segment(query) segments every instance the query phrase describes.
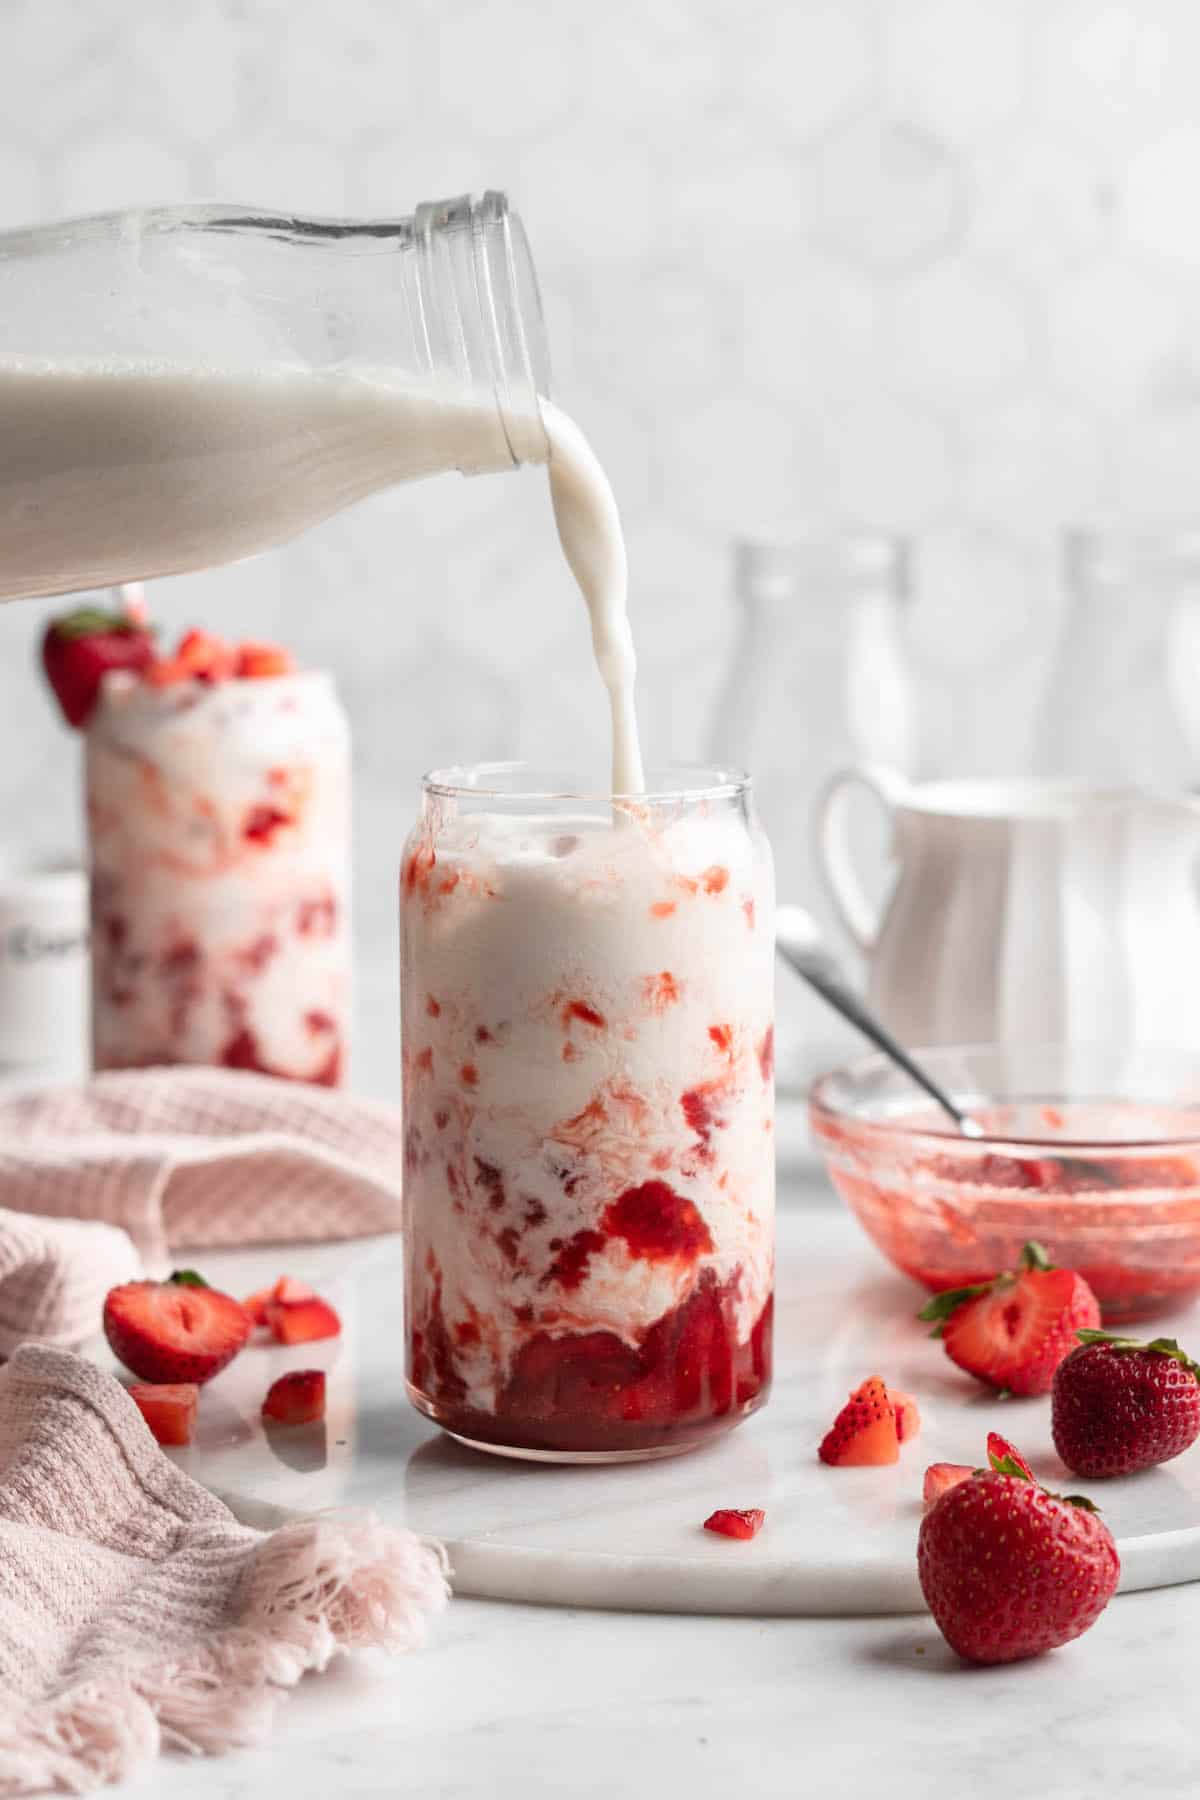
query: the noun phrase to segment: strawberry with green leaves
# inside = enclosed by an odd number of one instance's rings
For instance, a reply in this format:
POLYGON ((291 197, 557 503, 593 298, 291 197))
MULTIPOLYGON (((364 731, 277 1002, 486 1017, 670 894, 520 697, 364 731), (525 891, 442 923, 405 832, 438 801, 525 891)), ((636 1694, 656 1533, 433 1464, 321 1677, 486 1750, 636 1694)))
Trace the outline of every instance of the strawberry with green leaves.
POLYGON ((946 1641, 966 1660, 986 1664, 1010 1662, 1040 1654, 1077 1638, 1095 1623, 1116 1590, 1121 1571, 1116 1544, 1092 1503, 1081 1496, 1060 1497, 1046 1491, 1030 1478, 1023 1458, 1006 1446, 1009 1456, 989 1451, 990 1467, 956 1481, 935 1498, 922 1522, 918 1543, 918 1577, 927 1604, 946 1641))
POLYGON ((921 1320, 937 1322, 933 1336, 941 1338, 950 1360, 983 1382, 1018 1396, 1048 1393, 1058 1366, 1077 1344, 1076 1331, 1100 1326, 1100 1307, 1088 1283, 1073 1270, 1055 1267, 1040 1244, 1026 1243, 1017 1270, 1004 1273, 990 1281, 937 1294, 918 1315, 921 1320))
POLYGON ((1169 1337, 1146 1342, 1089 1329, 1078 1330, 1079 1345, 1060 1365, 1053 1380, 1052 1433, 1057 1452, 1072 1471, 1090 1477, 1122 1476, 1169 1461, 1186 1451, 1200 1435, 1200 1367, 1169 1337))
POLYGON ((110 673, 122 671, 141 676, 155 659, 154 634, 141 620, 121 612, 86 605, 49 622, 40 647, 43 667, 67 723, 78 730, 86 725, 97 702, 103 680, 110 673))

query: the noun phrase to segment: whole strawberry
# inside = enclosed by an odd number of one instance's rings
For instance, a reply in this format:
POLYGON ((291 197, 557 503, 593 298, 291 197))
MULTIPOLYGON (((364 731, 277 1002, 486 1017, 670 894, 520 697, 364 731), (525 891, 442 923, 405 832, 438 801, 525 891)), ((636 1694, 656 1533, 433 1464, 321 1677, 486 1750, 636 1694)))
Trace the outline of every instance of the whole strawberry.
POLYGON ((918 1572, 922 1591, 937 1625, 953 1649, 970 1662, 993 1664, 1020 1660, 1065 1644, 1091 1627, 1112 1597, 1121 1573, 1115 1541, 1090 1502, 1079 1497, 1057 1498, 1024 1476, 992 1471, 980 1471, 948 1488, 924 1516, 918 1540, 918 1572))
POLYGON ((1187 1449, 1200 1435, 1200 1369, 1171 1338, 1146 1343, 1093 1330, 1079 1330, 1080 1346, 1062 1362, 1054 1378, 1052 1401, 1052 1435, 1060 1457, 1073 1471, 1093 1478, 1123 1475, 1171 1460, 1187 1449))
POLYGON ((1023 1249, 1019 1267, 988 1282, 937 1294, 918 1315, 922 1320, 938 1322, 933 1336, 941 1336, 947 1355, 960 1367, 990 1385, 1022 1397, 1049 1392, 1058 1364, 1075 1348, 1077 1330, 1100 1325, 1100 1307, 1088 1283, 1074 1271, 1053 1266, 1041 1245, 1031 1241, 1023 1249))
POLYGON ((153 634, 139 620, 127 614, 85 606, 50 622, 43 637, 41 655, 44 670, 68 724, 78 729, 86 724, 95 706, 103 678, 112 671, 124 670, 141 674, 155 658, 153 634))

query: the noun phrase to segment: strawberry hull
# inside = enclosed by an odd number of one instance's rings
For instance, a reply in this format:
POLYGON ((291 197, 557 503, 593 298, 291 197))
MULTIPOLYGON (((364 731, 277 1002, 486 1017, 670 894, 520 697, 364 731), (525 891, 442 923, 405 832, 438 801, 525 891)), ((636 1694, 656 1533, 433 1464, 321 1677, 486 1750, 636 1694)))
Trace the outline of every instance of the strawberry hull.
POLYGON ((628 825, 588 814, 464 819, 430 802, 405 855, 401 886, 407 1293, 409 1394, 418 1409, 463 1440, 516 1455, 574 1460, 651 1456, 687 1449, 729 1428, 764 1402, 770 1385, 773 1251, 773 1091, 769 1054, 773 986, 770 853, 744 816, 658 819, 653 799, 628 825))
POLYGON ((92 898, 93 1058, 98 1070, 184 1063, 214 1065, 335 1087, 344 1080, 349 1016, 348 842, 349 734, 327 677, 311 674, 210 684, 191 678, 164 687, 108 681, 87 731, 87 809, 92 898))

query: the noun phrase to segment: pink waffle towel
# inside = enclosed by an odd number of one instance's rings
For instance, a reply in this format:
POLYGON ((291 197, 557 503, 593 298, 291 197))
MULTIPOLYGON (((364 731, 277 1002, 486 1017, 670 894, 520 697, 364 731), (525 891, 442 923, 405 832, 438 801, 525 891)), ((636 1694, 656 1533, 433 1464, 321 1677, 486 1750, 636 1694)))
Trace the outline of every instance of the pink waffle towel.
POLYGON ((342 1650, 366 1645, 400 1650, 419 1643, 426 1621, 448 1598, 441 1548, 365 1514, 333 1513, 296 1520, 269 1534, 248 1528, 165 1457, 119 1382, 83 1359, 63 1351, 27 1345, 0 1372, 0 1795, 85 1791, 125 1776, 162 1746, 211 1753, 260 1739, 280 1694, 342 1650))
POLYGON ((139 1273, 139 1258, 150 1272, 162 1272, 169 1249, 347 1238, 399 1229, 402 1143, 398 1108, 250 1073, 200 1068, 173 1068, 103 1074, 82 1086, 0 1098, 0 1357, 29 1339, 55 1345, 75 1345, 95 1331, 106 1289, 139 1273))

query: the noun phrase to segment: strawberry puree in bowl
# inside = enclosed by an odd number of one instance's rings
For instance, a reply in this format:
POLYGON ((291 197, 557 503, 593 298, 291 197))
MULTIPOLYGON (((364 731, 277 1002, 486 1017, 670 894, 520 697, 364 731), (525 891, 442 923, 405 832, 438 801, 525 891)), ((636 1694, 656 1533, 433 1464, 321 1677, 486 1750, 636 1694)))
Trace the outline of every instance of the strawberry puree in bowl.
POLYGON ((674 1454, 729 1428, 764 1402, 770 1378, 774 1200, 772 864, 744 778, 719 771, 668 771, 636 798, 587 797, 519 765, 495 765, 427 777, 421 816, 403 853, 401 923, 409 1395, 417 1409, 463 1441, 495 1452, 547 1460, 608 1461, 674 1454))
POLYGON ((179 677, 168 663, 169 683, 109 676, 85 731, 87 813, 92 891, 93 1049, 98 1070, 180 1062, 225 1065, 332 1087, 344 1080, 349 1008, 349 743, 347 723, 327 674, 275 672, 251 679, 179 677))
POLYGON ((1088 1280, 1108 1320, 1151 1313, 1200 1292, 1200 1058, 1186 1053, 1036 1046, 920 1050, 917 1057, 991 1136, 981 1141, 960 1138, 886 1059, 874 1055, 817 1081, 811 1099, 811 1127, 834 1186, 888 1260, 931 1290, 967 1285, 1015 1266, 1024 1242, 1037 1238, 1058 1264, 1074 1268, 1088 1280))

